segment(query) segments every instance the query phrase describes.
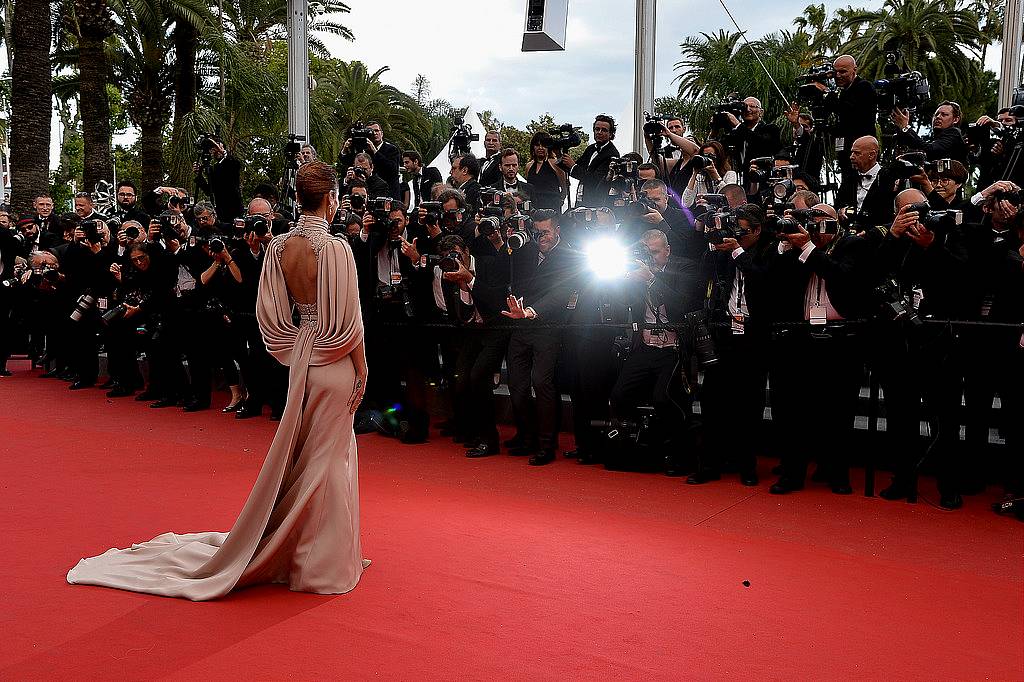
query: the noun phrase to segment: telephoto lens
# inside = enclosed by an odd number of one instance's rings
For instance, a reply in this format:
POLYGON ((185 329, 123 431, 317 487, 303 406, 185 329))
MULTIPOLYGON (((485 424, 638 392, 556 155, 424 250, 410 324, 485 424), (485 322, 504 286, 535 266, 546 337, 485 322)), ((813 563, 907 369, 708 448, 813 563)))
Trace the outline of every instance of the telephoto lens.
POLYGON ((79 322, 84 316, 96 303, 96 297, 89 291, 85 291, 77 300, 74 309, 70 315, 70 319, 75 322, 79 322))

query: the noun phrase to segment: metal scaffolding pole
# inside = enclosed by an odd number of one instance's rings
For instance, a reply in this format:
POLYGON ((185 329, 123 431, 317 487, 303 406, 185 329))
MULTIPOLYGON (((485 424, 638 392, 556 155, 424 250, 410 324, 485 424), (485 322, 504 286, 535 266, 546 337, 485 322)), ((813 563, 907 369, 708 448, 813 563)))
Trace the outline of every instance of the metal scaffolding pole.
POLYGON ((644 118, 642 113, 646 110, 653 113, 654 102, 656 29, 656 0, 636 0, 636 51, 635 74, 633 150, 646 155, 643 133, 644 118))
POLYGON ((287 0, 288 18, 288 53, 287 57, 288 79, 288 127, 289 133, 308 140, 309 114, 309 70, 308 47, 307 0, 287 0))

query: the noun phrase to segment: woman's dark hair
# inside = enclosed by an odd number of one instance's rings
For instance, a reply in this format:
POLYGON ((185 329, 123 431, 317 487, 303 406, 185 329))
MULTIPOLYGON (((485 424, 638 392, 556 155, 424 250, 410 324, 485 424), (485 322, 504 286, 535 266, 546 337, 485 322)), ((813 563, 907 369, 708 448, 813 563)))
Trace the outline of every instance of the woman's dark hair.
POLYGON ((337 175, 333 166, 320 161, 312 161, 301 166, 296 174, 295 187, 297 201, 305 208, 310 209, 319 207, 324 198, 330 191, 338 189, 337 175))
POLYGON ((530 141, 530 159, 534 158, 534 150, 537 145, 542 146, 549 149, 552 141, 550 134, 545 131, 537 131, 532 137, 530 141))
POLYGON ((731 164, 722 144, 716 140, 711 140, 701 145, 701 153, 706 148, 713 148, 715 155, 715 166, 718 171, 720 176, 724 176, 725 173, 731 170, 731 164))

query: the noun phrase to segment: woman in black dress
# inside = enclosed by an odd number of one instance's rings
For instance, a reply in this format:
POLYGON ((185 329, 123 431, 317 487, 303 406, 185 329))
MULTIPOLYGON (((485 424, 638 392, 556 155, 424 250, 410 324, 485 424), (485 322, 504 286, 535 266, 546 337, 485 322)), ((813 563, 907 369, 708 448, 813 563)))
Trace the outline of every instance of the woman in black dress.
POLYGON ((540 208, 560 211, 567 193, 566 176, 565 172, 557 166, 557 160, 551 152, 550 145, 552 141, 548 133, 542 131, 535 134, 531 140, 530 144, 532 160, 525 165, 525 179, 535 189, 532 200, 534 210, 540 208))

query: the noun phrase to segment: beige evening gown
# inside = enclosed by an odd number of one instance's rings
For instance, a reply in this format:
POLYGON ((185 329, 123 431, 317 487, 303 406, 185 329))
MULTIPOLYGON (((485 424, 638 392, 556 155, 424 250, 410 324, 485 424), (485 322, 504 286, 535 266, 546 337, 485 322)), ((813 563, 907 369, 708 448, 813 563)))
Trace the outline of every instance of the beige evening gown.
POLYGON ((290 369, 286 409, 254 487, 230 531, 178 534, 169 532, 126 549, 113 548, 98 556, 81 560, 67 575, 68 583, 97 585, 192 600, 211 600, 243 586, 265 583, 287 583, 291 590, 331 594, 348 592, 355 587, 367 562, 361 557, 356 443, 348 403, 356 377, 350 353, 363 341, 363 329, 353 255, 346 241, 330 236, 324 220, 304 215, 293 230, 270 241, 261 276, 256 314, 269 352, 290 369), (316 304, 296 304, 290 297, 281 263, 285 240, 304 237, 312 247, 308 257, 317 259, 316 304), (293 304, 301 314, 298 327, 293 322, 293 304))

